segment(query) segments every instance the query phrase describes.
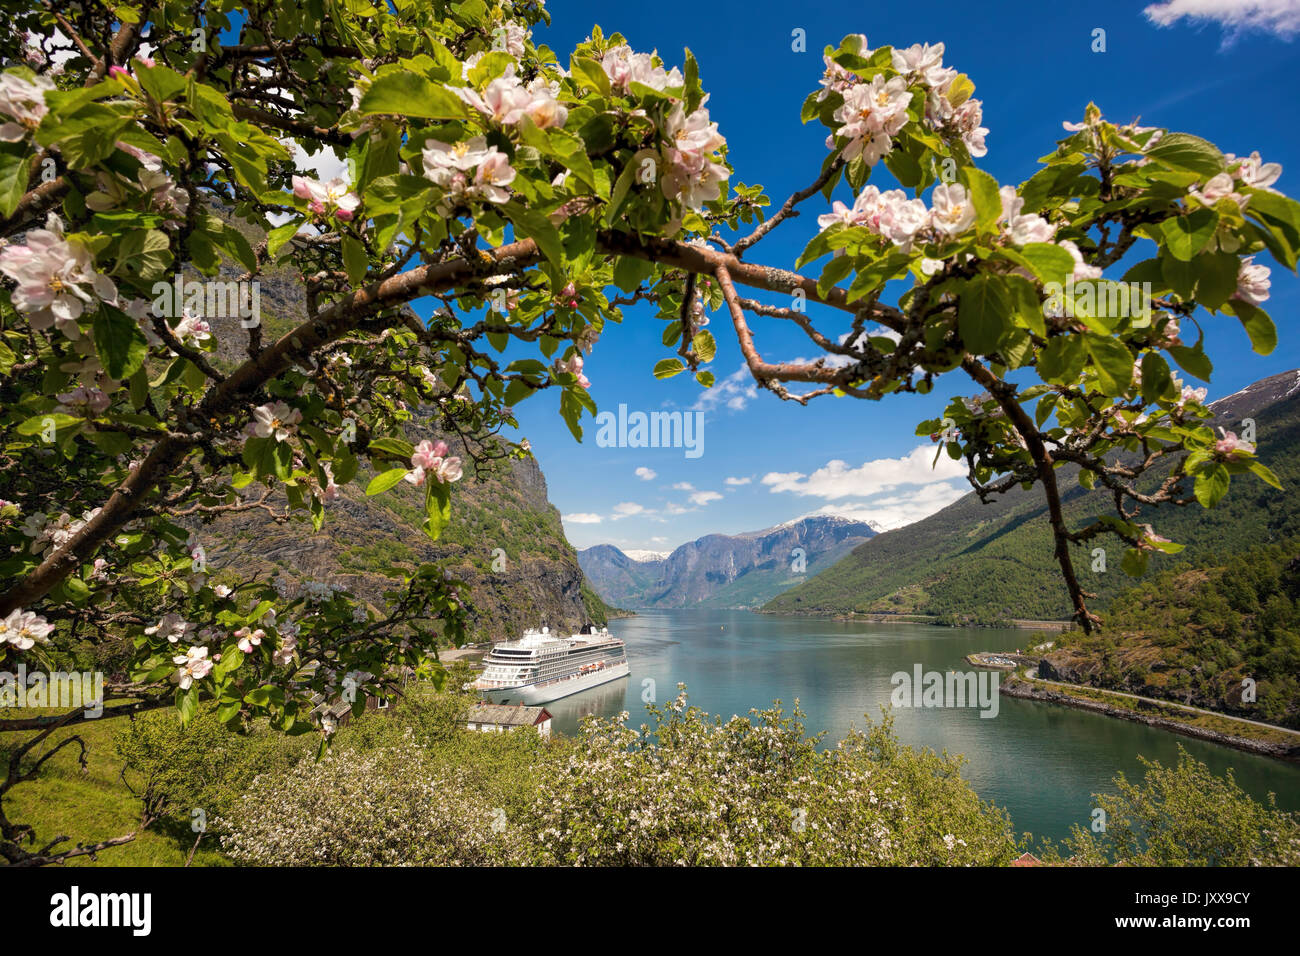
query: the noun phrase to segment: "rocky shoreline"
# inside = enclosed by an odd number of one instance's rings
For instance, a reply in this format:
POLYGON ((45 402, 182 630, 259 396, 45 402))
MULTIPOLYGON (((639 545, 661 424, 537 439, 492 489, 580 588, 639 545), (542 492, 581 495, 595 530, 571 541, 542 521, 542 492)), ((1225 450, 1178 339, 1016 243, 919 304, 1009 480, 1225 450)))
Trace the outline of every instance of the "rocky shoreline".
POLYGON ((1000 684, 1000 692, 1008 696, 1059 704, 1144 724, 1194 738, 1208 741, 1243 751, 1272 757, 1300 764, 1300 744, 1290 745, 1240 737, 1183 723, 1168 717, 1115 706, 1102 702, 1073 696, 1059 690, 1012 678, 1000 684))

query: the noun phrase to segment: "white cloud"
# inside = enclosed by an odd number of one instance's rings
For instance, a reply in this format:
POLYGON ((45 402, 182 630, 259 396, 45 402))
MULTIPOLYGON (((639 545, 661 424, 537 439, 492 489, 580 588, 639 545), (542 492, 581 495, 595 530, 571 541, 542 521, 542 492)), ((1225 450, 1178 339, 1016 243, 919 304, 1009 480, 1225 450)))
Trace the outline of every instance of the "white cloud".
POLYGON ((699 491, 689 495, 689 500, 694 504, 700 506, 704 506, 713 501, 720 500, 723 496, 717 492, 711 491, 699 491))
POLYGON ((603 519, 599 514, 589 513, 574 513, 562 515, 562 521, 573 524, 599 524, 603 519))
POLYGON ((863 521, 869 521, 881 530, 892 530, 912 523, 933 514, 962 497, 969 489, 954 483, 941 482, 925 486, 903 495, 893 495, 864 502, 853 502, 841 505, 825 505, 811 514, 828 515, 837 515, 863 521))
POLYGON ((642 480, 647 481, 651 481, 657 477, 657 472, 645 466, 642 466, 635 469, 635 475, 642 480))
POLYGON ((921 445, 902 458, 885 458, 868 461, 855 468, 840 460, 832 460, 809 475, 799 472, 770 472, 760 480, 774 492, 789 492, 802 496, 812 496, 833 500, 849 497, 866 497, 890 491, 901 486, 924 485, 964 476, 967 470, 965 464, 951 459, 942 453, 932 469, 935 452, 934 446, 921 445))
POLYGON ((874 459, 854 468, 840 460, 832 460, 809 475, 799 472, 771 472, 762 477, 761 482, 773 492, 787 492, 801 496, 820 498, 829 503, 811 513, 837 515, 870 522, 883 530, 898 528, 930 515, 957 500, 968 490, 958 479, 966 477, 966 466, 942 453, 932 469, 936 448, 932 445, 919 445, 904 457, 874 459))
POLYGON ((314 178, 325 181, 337 178, 349 179, 348 166, 345 160, 337 155, 332 147, 327 147, 310 156, 302 146, 295 144, 294 151, 294 164, 299 172, 309 172, 314 174, 314 178))
POLYGON ((664 508, 664 513, 671 516, 682 515, 694 509, 689 509, 681 505, 674 503, 670 503, 664 508))
POLYGON ((1216 22, 1227 30, 1229 43, 1241 31, 1254 30, 1272 33, 1288 39, 1300 32, 1300 0, 1164 0, 1145 7, 1144 13, 1151 22, 1163 27, 1170 26, 1184 19, 1194 22, 1216 22))
POLYGON ((634 502, 622 502, 614 505, 614 520, 631 516, 651 514, 651 512, 643 506, 634 502))
POLYGON ((736 487, 747 485, 753 481, 752 477, 727 477, 724 482, 727 486, 736 487))
POLYGON ((691 409, 699 411, 711 411, 721 405, 736 411, 744 409, 749 401, 757 397, 758 389, 746 365, 742 364, 738 370, 725 378, 718 381, 710 388, 702 392, 691 409))
POLYGON ((672 485, 673 490, 684 491, 695 491, 694 486, 688 482, 678 482, 672 485))

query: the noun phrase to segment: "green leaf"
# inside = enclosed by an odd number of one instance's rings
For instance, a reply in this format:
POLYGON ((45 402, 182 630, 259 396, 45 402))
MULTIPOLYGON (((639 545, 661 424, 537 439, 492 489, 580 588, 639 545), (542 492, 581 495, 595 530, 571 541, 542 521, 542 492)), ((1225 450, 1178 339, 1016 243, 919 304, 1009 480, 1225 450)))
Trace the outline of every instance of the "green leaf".
POLYGON ((381 75, 374 80, 361 99, 360 110, 363 114, 389 114, 438 120, 451 120, 468 118, 468 110, 461 100, 444 87, 436 85, 419 74, 405 70, 395 70, 381 75))
POLYGON ((450 505, 450 486, 434 479, 429 479, 426 484, 425 510, 427 515, 422 527, 427 536, 434 541, 438 540, 443 530, 450 521, 451 514, 450 505))
POLYGON ((269 256, 274 257, 286 243, 290 241, 301 227, 303 221, 295 218, 270 231, 267 236, 267 250, 269 256))
POLYGON ((1009 317, 1010 309, 1006 289, 997 276, 983 275, 970 279, 962 289, 959 296, 958 323, 959 331, 968 352, 987 355, 994 352, 1009 330, 1009 317))
POLYGON ((679 359, 663 359, 656 364, 653 371, 655 379, 665 379, 676 375, 683 371, 685 367, 679 359))
POLYGON ((612 91, 609 78, 599 63, 592 59, 585 57, 572 56, 570 60, 570 71, 572 76, 580 80, 587 85, 593 87, 606 97, 610 96, 612 91))
POLYGON ((1165 247, 1173 257, 1183 261, 1189 261, 1206 247, 1213 237, 1218 224, 1218 215, 1213 209, 1201 207, 1188 215, 1175 217, 1165 221, 1161 227, 1165 247))
POLYGON ((1076 335, 1062 335, 1050 339, 1046 347, 1040 352, 1038 362, 1038 372, 1043 381, 1058 384, 1071 384, 1077 380, 1082 371, 1087 359, 1086 351, 1080 337, 1076 335))
POLYGON ((1225 304, 1236 290, 1240 263, 1238 257, 1232 254, 1223 252, 1207 252, 1197 256, 1194 261, 1197 277, 1196 290, 1195 294, 1197 303, 1209 309, 1216 310, 1225 304))
POLYGON ((1196 476, 1194 487, 1194 494, 1199 503, 1205 508, 1213 508, 1224 496, 1228 490, 1230 482, 1230 476, 1226 467, 1221 463, 1216 462, 1196 476))
POLYGON ((26 191, 30 159, 28 151, 23 143, 0 142, 0 217, 8 217, 13 214, 26 191))
POLYGON ((1052 243, 1028 243, 1020 249, 1020 253, 1027 261, 1032 272, 1043 282, 1057 282, 1063 284, 1073 271, 1074 265, 1073 259, 1067 251, 1052 243))
POLYGON ((97 352, 105 371, 110 378, 121 380, 129 377, 142 366, 148 351, 148 344, 136 320, 115 308, 105 305, 98 310, 93 322, 93 335, 97 352))
POLYGON ((1147 352, 1142 359, 1141 368, 1142 374, 1141 391, 1144 401, 1149 403, 1170 395, 1174 388, 1171 374, 1167 362, 1156 352, 1147 352))
POLYGON ((1104 394, 1111 396, 1123 395, 1132 383, 1134 359, 1127 347, 1112 337, 1086 332, 1083 337, 1085 346, 1098 374, 1099 384, 1104 394))
POLYGON ((638 288, 642 281, 650 277, 654 271, 654 263, 632 256, 622 256, 617 258, 614 269, 613 277, 615 285, 624 292, 632 293, 638 288))
POLYGON ((1136 578, 1141 576, 1146 572, 1149 558, 1149 552, 1135 548, 1127 548, 1121 563, 1121 568, 1128 576, 1136 578))
POLYGON ((1251 461, 1249 467, 1250 472, 1254 474, 1276 489, 1283 490, 1281 482, 1273 472, 1261 462, 1257 461, 1251 461))
POLYGON ((973 166, 967 166, 962 171, 962 175, 977 213, 977 221, 980 233, 989 232, 1001 215, 1001 200, 998 183, 993 176, 973 166))
POLYGON ((364 494, 368 496, 376 495, 388 490, 402 480, 408 472, 408 468, 394 468, 376 475, 368 484, 364 494))
POLYGON ((403 439, 391 437, 384 437, 371 440, 368 445, 368 450, 373 454, 384 454, 402 460, 408 460, 414 455, 414 446, 410 442, 403 439))
POLYGON ((1258 354, 1267 355, 1273 352, 1277 344, 1277 331, 1271 317, 1263 310, 1241 299, 1234 299, 1231 304, 1233 310, 1242 324, 1251 340, 1253 350, 1258 354))
POLYGON ((343 261, 350 282, 354 287, 362 285, 368 270, 369 261, 363 244, 359 240, 348 234, 343 234, 341 241, 343 261))
POLYGON ((545 214, 524 206, 515 199, 503 207, 505 213, 516 226, 516 239, 526 238, 533 239, 544 256, 559 269, 564 270, 564 249, 558 231, 545 214))
POLYGON ((1146 155, 1167 166, 1194 171, 1205 177, 1211 177, 1224 170, 1225 164, 1224 156, 1217 147, 1205 140, 1189 134, 1173 132, 1165 134, 1153 147, 1146 150, 1146 155))
POLYGON ((1167 350, 1181 368, 1198 379, 1208 383, 1212 373, 1212 364, 1199 345, 1195 348, 1184 346, 1170 346, 1167 350))
POLYGON ((692 340, 692 349, 700 360, 707 363, 712 361, 716 353, 716 343, 711 333, 705 328, 696 333, 692 340))

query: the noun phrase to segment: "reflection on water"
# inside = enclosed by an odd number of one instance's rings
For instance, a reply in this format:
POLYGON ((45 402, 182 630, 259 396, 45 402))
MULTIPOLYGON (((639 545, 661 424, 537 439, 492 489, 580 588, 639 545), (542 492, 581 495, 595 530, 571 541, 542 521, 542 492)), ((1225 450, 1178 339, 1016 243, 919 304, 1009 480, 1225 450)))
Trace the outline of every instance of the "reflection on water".
MULTIPOLYGON (((1043 632, 984 628, 952 629, 913 625, 851 623, 724 611, 649 611, 611 624, 611 630, 627 642, 630 676, 548 704, 556 732, 574 734, 586 713, 610 716, 627 709, 633 727, 645 721, 644 695, 664 704, 684 682, 693 704, 725 717, 782 700, 788 710, 798 698, 809 734, 825 730, 831 744, 853 726, 863 727, 865 714, 878 719, 894 688, 889 679, 897 671, 968 669, 963 657, 976 650, 1009 651, 1047 639, 1043 632)), ((1007 808, 1017 829, 1062 839, 1073 822, 1088 826, 1095 792, 1114 789, 1109 781, 1121 770, 1131 778, 1142 776, 1138 754, 1171 764, 1180 745, 1219 773, 1234 767, 1238 783, 1258 798, 1273 790, 1284 809, 1300 809, 1300 767, 1236 751, 1124 721, 1048 704, 1004 698, 996 718, 981 719, 977 708, 895 709, 895 728, 903 742, 964 755, 969 761, 963 773, 982 796, 1007 808)))

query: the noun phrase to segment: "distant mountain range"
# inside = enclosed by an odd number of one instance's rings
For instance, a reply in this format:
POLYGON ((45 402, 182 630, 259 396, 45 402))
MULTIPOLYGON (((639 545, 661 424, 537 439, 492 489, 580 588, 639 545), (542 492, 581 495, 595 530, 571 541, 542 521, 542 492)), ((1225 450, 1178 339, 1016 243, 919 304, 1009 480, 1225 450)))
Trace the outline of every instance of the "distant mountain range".
POLYGON ((611 545, 598 545, 578 552, 578 561, 591 586, 606 603, 623 608, 756 607, 834 563, 878 532, 872 523, 835 516, 820 515, 799 519, 768 529, 736 535, 710 534, 681 546, 665 556, 643 551, 624 552, 611 545))
MULTIPOLYGON (((946 623, 988 623, 1013 619, 1066 619, 1070 613, 1068 598, 1053 557, 1053 544, 1040 487, 1025 491, 1018 488, 985 506, 973 493, 921 521, 871 538, 831 567, 771 600, 762 610, 778 613, 902 613, 934 615, 946 623)), ((1214 510, 1196 506, 1144 509, 1139 520, 1152 522, 1159 533, 1187 546, 1178 557, 1152 560, 1151 574, 1182 560, 1196 563, 1213 555, 1238 552, 1300 533, 1300 370, 1266 378, 1212 404, 1216 425, 1239 431, 1242 419, 1254 418, 1260 459, 1276 473, 1286 489, 1279 492, 1251 475, 1234 476, 1229 494, 1214 510)), ((1119 569, 1123 546, 1109 538, 1107 572, 1092 573, 1088 550, 1076 551, 1076 565, 1085 588, 1098 594, 1090 603, 1097 611, 1134 582, 1119 569)), ((1076 483, 1077 469, 1070 465, 1059 469, 1067 521, 1074 527, 1101 513, 1113 513, 1113 504, 1102 492, 1089 492, 1076 483)))

